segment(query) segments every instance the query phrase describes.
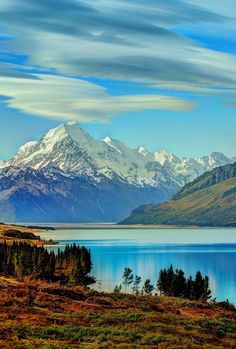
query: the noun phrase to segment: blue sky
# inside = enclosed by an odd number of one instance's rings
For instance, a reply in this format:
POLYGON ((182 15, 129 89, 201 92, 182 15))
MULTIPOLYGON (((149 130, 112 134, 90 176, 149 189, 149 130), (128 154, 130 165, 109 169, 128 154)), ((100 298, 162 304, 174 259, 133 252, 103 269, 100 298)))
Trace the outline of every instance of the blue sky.
POLYGON ((50 128, 67 121, 76 120, 93 136, 100 139, 107 135, 121 140, 133 147, 141 145, 152 151, 163 148, 180 156, 199 156, 220 150, 229 156, 236 156, 236 119, 235 115, 236 97, 236 5, 234 0, 226 0, 222 6, 222 1, 204 0, 147 0, 115 0, 82 1, 78 0, 2 0, 0 6, 0 159, 7 159, 14 155, 18 148, 27 141, 38 139, 50 128))

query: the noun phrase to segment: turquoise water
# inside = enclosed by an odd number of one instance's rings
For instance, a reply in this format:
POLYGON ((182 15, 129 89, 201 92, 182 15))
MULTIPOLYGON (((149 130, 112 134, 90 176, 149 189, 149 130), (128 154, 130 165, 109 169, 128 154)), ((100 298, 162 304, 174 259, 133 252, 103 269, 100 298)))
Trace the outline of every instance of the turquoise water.
MULTIPOLYGON (((236 305, 236 229, 125 229, 70 229, 64 230, 51 231, 41 234, 42 237, 47 239, 51 238, 60 242, 60 248, 64 248, 65 245, 73 243, 84 245, 91 249, 93 264, 93 269, 92 273, 101 283, 101 289, 108 290, 112 290, 116 284, 121 283, 121 279, 122 273, 125 267, 129 267, 133 270, 135 274, 140 275, 143 279, 150 278, 155 285, 160 269, 172 265, 176 268, 180 268, 184 270, 187 276, 194 275, 197 270, 200 270, 204 275, 208 275, 210 279, 210 285, 213 295, 218 300, 223 300, 228 299, 236 305)), ((51 246, 48 248, 57 250, 59 247, 51 246)))

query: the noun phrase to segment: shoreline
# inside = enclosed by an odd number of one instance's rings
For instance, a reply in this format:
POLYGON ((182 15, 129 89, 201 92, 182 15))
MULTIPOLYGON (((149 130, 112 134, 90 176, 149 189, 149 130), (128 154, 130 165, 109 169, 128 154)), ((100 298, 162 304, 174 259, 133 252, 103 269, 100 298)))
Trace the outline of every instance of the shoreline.
MULTIPOLYGON (((120 229, 159 229, 171 229, 176 230, 191 229, 196 230, 207 229, 211 230, 220 229, 235 229, 236 227, 232 227, 218 226, 220 227, 212 226, 203 226, 181 225, 173 225, 157 224, 159 225, 152 224, 148 225, 142 224, 125 224, 120 225, 116 223, 53 223, 55 222, 49 223, 45 223, 17 222, 13 224, 25 225, 25 226, 34 224, 33 225, 38 227, 39 229, 46 226, 50 228, 54 228, 56 230, 62 230, 66 229, 71 230, 82 230, 91 229, 98 230, 115 229, 113 230, 120 229)), ((48 230, 44 229, 39 233, 48 232, 48 230)))
POLYGON ((39 238, 41 239, 39 239, 37 234, 41 234, 45 230, 41 229, 40 229, 39 225, 38 228, 28 228, 25 226, 14 224, 15 225, 9 224, 0 224, 0 243, 4 243, 5 242, 8 244, 12 244, 15 242, 28 243, 32 245, 40 246, 49 245, 57 245, 60 243, 59 242, 51 240, 46 241, 46 240, 39 238), (4 235, 4 233, 8 232, 9 231, 13 231, 20 232, 28 234, 30 234, 30 233, 35 235, 35 239, 14 237, 4 235))

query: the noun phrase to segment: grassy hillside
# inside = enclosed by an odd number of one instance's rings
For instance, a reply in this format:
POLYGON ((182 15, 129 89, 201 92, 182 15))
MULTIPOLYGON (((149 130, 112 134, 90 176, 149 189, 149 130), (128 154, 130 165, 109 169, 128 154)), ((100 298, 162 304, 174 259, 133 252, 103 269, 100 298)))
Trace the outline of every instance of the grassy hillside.
POLYGON ((159 205, 142 206, 133 211, 130 217, 121 222, 124 224, 162 224, 185 225, 210 226, 236 226, 236 164, 233 164, 218 168, 197 178, 195 181, 187 185, 179 192, 175 195, 173 199, 159 205))
POLYGON ((14 241, 22 241, 37 245, 43 245, 44 243, 45 242, 41 241, 37 234, 38 233, 42 231, 38 229, 28 229, 30 228, 15 225, 11 225, 0 223, 0 242, 4 242, 11 243, 14 241))
POLYGON ((151 296, 137 296, 126 294, 115 294, 99 293, 95 291, 86 291, 79 288, 68 288, 45 282, 12 279, 0 277, 0 305, 1 309, 0 318, 1 323, 0 336, 0 347, 4 349, 25 348, 29 349, 38 348, 70 349, 74 348, 99 349, 117 348, 124 349, 134 348, 185 349, 234 349, 236 342, 236 310, 227 303, 218 304, 214 303, 210 304, 191 301, 175 298, 151 296))

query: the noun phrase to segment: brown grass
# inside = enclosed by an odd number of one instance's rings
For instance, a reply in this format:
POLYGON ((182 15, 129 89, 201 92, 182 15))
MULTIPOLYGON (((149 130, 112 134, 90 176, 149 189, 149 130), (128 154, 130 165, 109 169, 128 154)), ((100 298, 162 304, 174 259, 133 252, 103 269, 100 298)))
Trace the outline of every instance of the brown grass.
POLYGON ((218 304, 207 304, 182 299, 152 296, 138 296, 123 294, 118 295, 86 290, 78 287, 72 289, 55 284, 27 279, 0 278, 0 349, 13 348, 69 349, 75 348, 98 349, 119 348, 136 349, 150 348, 169 349, 220 349, 225 348, 232 349, 236 347, 236 315, 234 310, 225 309, 218 304))
POLYGON ((39 240, 23 239, 25 240, 14 238, 4 236, 4 232, 5 232, 8 230, 17 230, 21 232, 30 233, 34 233, 35 235, 39 235, 37 234, 44 231, 43 230, 37 229, 33 229, 25 227, 15 225, 1 224, 0 225, 0 243, 5 242, 9 244, 11 244, 14 242, 26 242, 34 245, 41 246, 47 244, 56 244, 56 242, 47 242, 43 240, 37 239, 39 240))

